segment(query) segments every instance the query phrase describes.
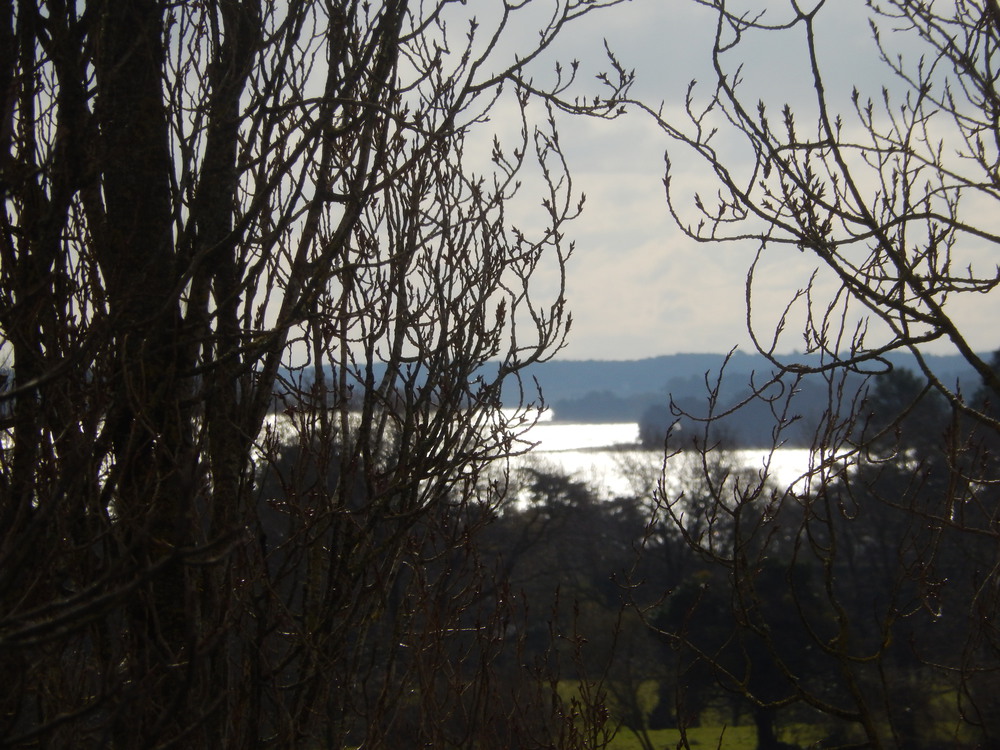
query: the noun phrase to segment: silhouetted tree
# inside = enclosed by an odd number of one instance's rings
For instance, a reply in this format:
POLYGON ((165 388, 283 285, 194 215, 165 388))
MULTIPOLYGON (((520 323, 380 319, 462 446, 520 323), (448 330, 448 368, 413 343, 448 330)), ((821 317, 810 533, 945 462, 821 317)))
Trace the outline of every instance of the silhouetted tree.
MULTIPOLYGON (((95 1, 0 4, 0 70, 3 123, 0 127, 0 348, 4 369, 0 446, 0 670, 8 684, 0 700, 0 743, 6 746, 217 747, 395 746, 399 743, 517 747, 518 714, 495 715, 488 665, 497 646, 497 602, 460 638, 456 627, 479 605, 472 540, 482 512, 499 498, 479 481, 484 465, 511 452, 525 409, 509 423, 498 411, 501 384, 560 348, 569 323, 562 294, 539 299, 531 275, 542 266, 561 279, 569 252, 564 229, 579 210, 551 119, 529 119, 528 67, 572 20, 619 0, 563 3, 532 35, 525 32, 528 3, 504 4, 487 19, 449 2, 95 1), (515 119, 513 138, 481 133, 489 111, 502 103, 515 119), (521 187, 536 191, 541 208, 519 226, 508 206, 521 187), (454 576, 437 560, 463 558, 454 576), (268 417, 277 397, 284 415, 268 417)), ((569 91, 577 68, 559 68, 548 94, 569 91)), ((561 742, 580 727, 565 717, 548 738, 561 742)), ((613 117, 615 108, 595 103, 590 113, 613 117)))
MULTIPOLYGON (((929 3, 893 0, 867 3, 876 51, 893 81, 870 99, 861 80, 853 91, 835 92, 826 64, 836 52, 821 49, 823 24, 842 8, 825 2, 780 4, 695 0, 714 21, 711 83, 690 85, 683 110, 634 100, 622 103, 647 114, 669 139, 665 184, 669 208, 681 230, 696 241, 755 243, 757 252, 747 277, 747 315, 755 347, 773 363, 773 375, 754 384, 752 397, 765 396, 778 383, 793 391, 804 374, 821 376, 829 405, 815 426, 810 470, 793 486, 770 496, 752 483, 735 492, 715 492, 700 522, 681 499, 661 491, 659 507, 668 511, 724 589, 734 623, 732 644, 746 644, 746 664, 762 658, 784 675, 791 696, 839 725, 839 735, 871 747, 996 746, 995 704, 989 688, 1000 662, 994 619, 1000 596, 995 463, 986 458, 1000 428, 994 412, 1000 381, 988 357, 975 351, 960 315, 965 305, 988 303, 1000 283, 996 263, 980 251, 1000 245, 996 222, 1000 99, 995 72, 1000 41, 1000 11, 993 0, 929 3), (761 42, 803 49, 803 65, 793 67, 811 79, 813 96, 799 106, 770 102, 747 86, 761 42), (787 252, 808 253, 816 265, 773 325, 760 326, 756 301, 765 257, 787 252), (769 564, 783 565, 795 616, 782 627, 787 639, 807 646, 825 667, 792 668, 756 613, 767 601, 763 588, 769 564), (981 380, 984 388, 942 380, 923 354, 931 343, 959 353, 981 380), (693 156, 715 180, 712 191, 691 195, 674 166, 693 156), (894 373, 884 354, 904 350, 915 357, 916 374, 894 373), (834 675, 830 689, 803 678, 802 672, 834 675), (754 637, 770 643, 763 657, 750 655, 754 637), (809 586, 796 588, 797 571, 808 571, 809 586), (804 345, 804 356, 779 354, 804 345)), ((775 448, 795 411, 781 397, 774 404, 775 448)), ((730 686, 750 701, 769 695, 736 672, 730 686)), ((716 671, 727 671, 727 650, 701 655, 716 671)))
POLYGON ((676 417, 672 415, 668 406, 660 404, 648 407, 642 414, 639 421, 639 442, 644 449, 658 450, 663 449, 672 425, 676 422, 676 417))

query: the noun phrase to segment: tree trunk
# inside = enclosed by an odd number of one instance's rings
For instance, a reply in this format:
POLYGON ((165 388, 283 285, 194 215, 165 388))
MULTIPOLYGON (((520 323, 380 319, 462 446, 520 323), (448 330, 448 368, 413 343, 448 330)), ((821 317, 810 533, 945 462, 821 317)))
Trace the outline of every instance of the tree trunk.
POLYGON ((178 279, 174 252, 171 194, 172 169, 162 88, 164 5, 154 0, 118 0, 102 4, 98 35, 96 114, 100 125, 100 176, 105 208, 103 242, 94 250, 107 286, 112 342, 119 354, 114 371, 109 372, 111 400, 107 424, 118 473, 115 512, 121 523, 121 564, 139 584, 128 601, 124 626, 132 648, 126 668, 132 675, 128 689, 139 710, 121 716, 115 735, 121 747, 149 747, 183 714, 186 662, 191 658, 186 614, 188 594, 179 552, 190 544, 190 508, 194 475, 186 415, 180 399, 178 279))
POLYGON ((757 746, 758 750, 780 750, 784 744, 778 741, 774 728, 775 716, 775 709, 765 706, 756 706, 754 709, 754 720, 757 731, 757 746))

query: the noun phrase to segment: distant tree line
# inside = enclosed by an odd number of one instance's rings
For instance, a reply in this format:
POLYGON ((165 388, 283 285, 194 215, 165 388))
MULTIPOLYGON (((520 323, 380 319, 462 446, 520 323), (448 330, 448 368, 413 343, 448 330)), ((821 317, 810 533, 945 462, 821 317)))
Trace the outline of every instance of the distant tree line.
MULTIPOLYGON (((623 497, 602 496, 583 483, 539 466, 527 469, 511 484, 519 501, 500 510, 484 531, 484 553, 503 565, 513 597, 525 603, 525 618, 508 632, 523 637, 518 657, 551 658, 549 630, 567 634, 559 648, 601 692, 613 724, 648 748, 657 747, 657 730, 745 724, 754 725, 759 749, 863 746, 872 733, 891 746, 915 749, 1000 747, 1000 666, 994 650, 997 592, 981 590, 996 570, 997 542, 991 527, 998 503, 994 486, 980 487, 976 499, 940 512, 954 477, 948 445, 958 432, 979 447, 967 460, 996 462, 1000 443, 971 423, 957 423, 947 403, 909 370, 869 377, 845 440, 867 446, 849 465, 816 465, 800 485, 782 488, 719 448, 684 451, 622 463, 634 490, 623 497)), ((983 409, 995 410, 988 388, 969 395, 983 409)))

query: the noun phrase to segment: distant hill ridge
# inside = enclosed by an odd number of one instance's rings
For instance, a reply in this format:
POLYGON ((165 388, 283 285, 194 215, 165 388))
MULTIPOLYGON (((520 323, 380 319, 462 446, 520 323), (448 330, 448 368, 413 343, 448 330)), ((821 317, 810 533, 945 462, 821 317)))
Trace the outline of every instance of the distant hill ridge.
MULTIPOLYGON (((505 383, 504 404, 515 405, 520 395, 533 401, 533 380, 538 382, 547 406, 552 409, 555 420, 574 422, 639 422, 654 409, 662 411, 671 399, 689 414, 702 415, 706 413, 707 383, 713 387, 725 362, 725 372, 719 391, 719 405, 724 408, 739 402, 748 395, 751 376, 759 385, 773 372, 773 365, 761 354, 736 351, 727 359, 723 353, 680 353, 633 360, 556 360, 529 366, 520 373, 524 391, 519 393, 516 382, 505 383)), ((960 355, 927 355, 925 359, 938 377, 950 386, 960 382, 965 393, 972 393, 980 387, 980 378, 960 355)), ((757 444, 768 437, 771 428, 760 408, 748 407, 726 422, 725 428, 739 441, 757 444)), ((795 406, 807 419, 826 408, 826 391, 821 376, 807 376, 799 385, 795 406)), ((917 366, 913 355, 895 352, 885 358, 895 367, 916 370, 917 366)), ((791 353, 780 360, 819 364, 819 357, 791 353)), ((381 380, 386 365, 375 364, 373 370, 376 381, 381 380)), ((298 372, 292 380, 308 376, 306 372, 298 372)), ((484 370, 495 369, 496 363, 485 365, 484 370)))
MULTIPOLYGON (((644 393, 667 393, 671 382, 680 385, 693 379, 703 388, 705 374, 717 375, 725 360, 726 355, 717 353, 681 353, 634 360, 556 360, 531 366, 523 373, 526 378, 536 377, 542 387, 547 400, 577 398, 591 392, 607 390, 621 397, 644 393)), ((937 374, 948 383, 959 377, 964 383, 976 375, 960 355, 927 355, 926 359, 937 374)), ((760 354, 736 351, 731 356, 726 369, 727 378, 754 372, 761 374, 770 373, 774 366, 760 354)), ((916 369, 916 363, 912 355, 905 353, 892 353, 885 358, 896 367, 916 369)), ((783 359, 802 362, 820 362, 817 356, 791 354, 783 359)))
MULTIPOLYGON (((706 410, 706 372, 710 384, 714 386, 726 357, 716 353, 683 353, 636 360, 557 360, 532 366, 523 374, 526 383, 535 378, 541 387, 546 404, 553 409, 555 420, 577 422, 609 422, 640 421, 654 409, 662 409, 671 399, 692 414, 704 414, 706 410)), ((773 370, 771 363, 761 355, 737 352, 731 355, 725 369, 719 395, 720 406, 735 404, 748 395, 751 376, 760 384, 773 370)), ((960 355, 936 356, 930 355, 925 358, 938 377, 948 384, 961 382, 965 391, 972 392, 979 386, 979 378, 960 355)), ((771 429, 760 408, 750 408, 727 421, 726 427, 740 443, 758 443, 767 438, 771 429)), ((819 376, 806 376, 801 385, 795 406, 805 416, 815 416, 825 409, 826 390, 819 376)), ((895 368, 918 369, 913 355, 898 353, 885 357, 895 368)), ((818 358, 789 354, 784 361, 819 362, 818 358)))

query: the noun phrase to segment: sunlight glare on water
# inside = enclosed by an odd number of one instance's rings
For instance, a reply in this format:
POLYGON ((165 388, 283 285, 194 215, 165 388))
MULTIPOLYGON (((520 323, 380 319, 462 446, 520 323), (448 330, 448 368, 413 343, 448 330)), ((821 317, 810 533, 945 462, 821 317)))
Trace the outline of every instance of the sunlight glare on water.
MULTIPOLYGON (((628 465, 651 465, 655 468, 662 465, 662 457, 655 451, 642 451, 638 446, 638 423, 568 423, 552 421, 548 414, 543 414, 542 419, 525 433, 522 438, 536 444, 535 448, 519 461, 526 465, 534 465, 565 472, 574 478, 586 482, 604 496, 627 495, 634 490, 634 478, 627 476, 628 465)), ((743 465, 754 470, 762 470, 767 461, 769 477, 780 486, 789 486, 800 480, 809 470, 811 455, 808 449, 781 448, 769 456, 763 450, 751 449, 738 450, 736 454, 743 465)))

